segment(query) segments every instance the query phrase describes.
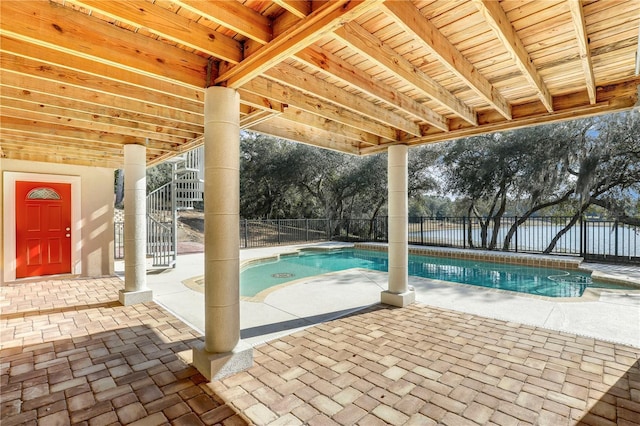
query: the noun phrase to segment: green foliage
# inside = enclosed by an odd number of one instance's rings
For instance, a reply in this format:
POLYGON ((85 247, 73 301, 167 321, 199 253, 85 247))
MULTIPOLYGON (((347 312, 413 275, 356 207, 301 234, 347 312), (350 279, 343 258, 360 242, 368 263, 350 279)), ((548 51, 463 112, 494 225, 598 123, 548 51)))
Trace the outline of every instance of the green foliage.
POLYGON ((147 193, 152 191, 171 181, 172 173, 172 163, 162 163, 152 167, 148 168, 146 172, 146 177, 147 193))

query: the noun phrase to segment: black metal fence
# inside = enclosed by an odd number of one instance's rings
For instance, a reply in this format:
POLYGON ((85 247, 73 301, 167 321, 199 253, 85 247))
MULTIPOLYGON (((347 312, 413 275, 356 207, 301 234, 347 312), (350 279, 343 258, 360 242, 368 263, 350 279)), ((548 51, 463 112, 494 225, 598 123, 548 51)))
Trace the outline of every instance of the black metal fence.
MULTIPOLYGON (((409 244, 459 248, 471 248, 530 253, 543 253, 581 256, 588 260, 640 264, 640 226, 631 226, 611 220, 582 220, 572 224, 572 217, 531 217, 526 220, 516 217, 503 217, 498 224, 490 221, 482 225, 479 220, 470 220, 465 217, 409 217, 408 237, 409 244)), ((251 248, 329 240, 352 242, 366 241, 375 242, 388 242, 387 217, 381 217, 374 219, 344 219, 340 220, 318 219, 240 220, 240 248, 251 248)), ((123 251, 122 223, 116 222, 115 258, 121 258, 123 251)))
POLYGON ((518 217, 504 217, 497 223, 490 221, 483 223, 479 220, 470 220, 465 217, 409 218, 409 244, 462 248, 472 248, 531 253, 581 256, 590 261, 603 261, 640 264, 640 226, 622 224, 615 220, 584 219, 576 221, 571 217, 557 217, 531 217, 524 220, 518 217))

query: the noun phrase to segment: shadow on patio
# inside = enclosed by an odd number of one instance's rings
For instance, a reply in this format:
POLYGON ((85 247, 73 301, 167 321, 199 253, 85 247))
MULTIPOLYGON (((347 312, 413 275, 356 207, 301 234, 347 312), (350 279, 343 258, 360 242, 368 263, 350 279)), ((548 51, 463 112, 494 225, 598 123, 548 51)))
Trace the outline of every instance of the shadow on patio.
POLYGON ((125 307, 114 301, 90 301, 97 294, 116 296, 122 282, 115 278, 95 280, 68 280, 9 285, 1 288, 3 313, 0 317, 2 327, 1 372, 1 422, 3 426, 23 424, 58 424, 81 423, 89 424, 134 423, 140 420, 146 425, 172 423, 178 425, 214 424, 223 422, 227 425, 246 425, 246 421, 216 395, 209 387, 205 378, 181 357, 181 352, 189 350, 200 337, 197 333, 153 303, 125 307))

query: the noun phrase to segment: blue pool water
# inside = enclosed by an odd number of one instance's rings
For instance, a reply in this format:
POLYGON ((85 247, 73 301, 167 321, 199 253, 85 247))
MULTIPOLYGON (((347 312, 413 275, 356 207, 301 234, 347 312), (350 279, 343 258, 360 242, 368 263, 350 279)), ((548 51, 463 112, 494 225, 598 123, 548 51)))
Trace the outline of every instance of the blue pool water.
MULTIPOLYGON (((553 297, 580 297, 587 287, 594 287, 598 285, 591 281, 589 274, 572 270, 568 271, 553 269, 434 257, 409 255, 409 275, 492 288, 553 297)), ((253 296, 267 288, 290 281, 321 274, 354 268, 364 268, 379 271, 388 271, 388 260, 386 252, 351 249, 344 249, 327 252, 309 251, 294 255, 282 256, 279 261, 262 262, 245 269, 241 272, 240 287, 241 296, 253 296)))

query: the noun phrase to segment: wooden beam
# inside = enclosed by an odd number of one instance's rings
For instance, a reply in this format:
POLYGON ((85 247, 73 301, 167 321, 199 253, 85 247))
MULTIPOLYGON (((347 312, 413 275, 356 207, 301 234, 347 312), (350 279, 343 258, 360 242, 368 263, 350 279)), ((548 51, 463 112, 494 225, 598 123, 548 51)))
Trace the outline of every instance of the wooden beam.
POLYGON ((329 120, 338 122, 376 135, 381 137, 385 140, 395 140, 399 139, 398 132, 392 128, 378 123, 353 112, 342 107, 327 103, 308 95, 296 89, 261 77, 258 77, 243 86, 243 89, 254 94, 278 101, 308 112, 312 114, 316 114, 329 120))
POLYGON ((311 46, 296 54, 296 59, 314 69, 330 75, 370 96, 404 112, 411 115, 421 121, 426 122, 444 131, 449 131, 447 120, 429 108, 390 86, 382 83, 356 67, 320 47, 311 46))
POLYGON ((17 100, 34 104, 47 108, 56 108, 67 111, 72 114, 76 112, 83 114, 89 114, 96 120, 104 120, 108 122, 115 120, 130 123, 130 126, 142 129, 156 129, 156 131, 188 137, 190 135, 203 133, 203 124, 198 125, 184 122, 171 120, 161 116, 138 113, 107 106, 101 103, 93 103, 83 100, 59 96, 59 93, 51 92, 46 93, 29 90, 27 86, 19 88, 7 86, 0 83, 0 96, 3 101, 17 100))
POLYGON ((204 119, 203 115, 190 113, 165 107, 95 91, 87 90, 83 88, 16 73, 1 68, 0 73, 0 85, 26 91, 36 100, 39 94, 52 95, 66 99, 69 103, 84 102, 100 106, 106 111, 111 105, 112 115, 119 116, 130 113, 137 114, 142 114, 146 116, 155 117, 157 121, 168 120, 176 121, 176 127, 185 122, 187 126, 204 126, 204 119))
POLYGON ((240 62, 243 56, 241 42, 204 26, 162 7, 146 1, 136 0, 65 0, 134 27, 142 28, 162 37, 220 59, 234 63, 240 62))
POLYGON ((299 18, 303 18, 310 14, 312 10, 312 2, 309 0, 273 0, 273 3, 281 7, 299 18))
POLYGON ((213 1, 191 0, 172 0, 172 2, 193 13, 200 15, 213 22, 255 41, 264 44, 272 39, 271 23, 268 17, 263 16, 239 2, 235 1, 213 1))
POLYGON ((1 98, 2 102, 3 116, 38 121, 45 123, 58 124, 80 128, 96 130, 104 132, 159 140, 175 144, 183 144, 197 135, 192 135, 178 136, 171 134, 176 132, 159 131, 162 129, 150 125, 144 126, 140 123, 133 123, 129 121, 114 118, 97 116, 82 112, 16 100, 1 98))
POLYGON ((338 0, 327 2, 303 19, 237 65, 224 72, 214 82, 234 88, 242 87, 245 83, 256 77, 288 57, 310 45, 350 20, 369 10, 376 8, 383 0, 338 0))
POLYGON ((495 34, 511 55, 516 64, 530 85, 536 89, 540 99, 550 113, 553 111, 553 102, 552 97, 546 85, 537 70, 530 56, 501 6, 500 3, 494 0, 473 0, 478 9, 495 34))
POLYGON ((189 87, 149 76, 103 63, 98 63, 84 57, 79 57, 68 53, 23 41, 16 40, 9 37, 0 36, 0 52, 6 52, 17 56, 42 62, 49 65, 54 65, 81 72, 105 79, 130 84, 148 91, 179 97, 190 101, 203 102, 204 92, 202 88, 189 87))
POLYGON ((333 133, 363 144, 372 145, 380 145, 380 137, 364 131, 333 121, 329 120, 314 114, 295 108, 288 108, 280 117, 284 119, 309 126, 326 132, 333 133))
POLYGON ((205 86, 208 59, 148 37, 119 28, 104 21, 70 9, 53 4, 45 0, 33 1, 0 1, 0 34, 13 38, 119 68, 139 73, 162 80, 200 88, 205 86))
POLYGON ((18 56, 5 52, 0 52, 0 66, 2 74, 11 73, 18 75, 18 81, 21 76, 34 77, 70 86, 74 86, 80 89, 105 93, 128 99, 144 102, 150 105, 174 109, 192 114, 203 115, 203 103, 184 99, 143 89, 143 88, 103 78, 98 76, 85 74, 81 72, 62 68, 58 66, 48 65, 38 61, 18 56))
POLYGON ((114 157, 96 158, 75 155, 74 157, 68 153, 63 153, 45 154, 41 151, 24 153, 14 149, 7 149, 2 153, 1 158, 16 160, 64 164, 69 165, 76 165, 92 167, 102 167, 116 169, 121 168, 123 163, 122 156, 119 158, 114 157))
POLYGON ((598 98, 596 104, 591 104, 586 93, 582 91, 561 96, 554 97, 554 112, 548 112, 544 106, 537 102, 512 106, 513 119, 508 121, 494 111, 489 111, 479 114, 480 125, 475 127, 468 126, 453 130, 448 133, 435 133, 401 142, 391 142, 378 147, 367 147, 360 150, 362 154, 370 154, 383 151, 386 146, 398 143, 405 143, 409 145, 418 145, 452 140, 464 137, 474 136, 509 130, 594 116, 629 110, 634 108, 638 98, 637 88, 640 83, 640 78, 636 78, 605 86, 601 86, 597 88, 598 98))
POLYGON ((123 153, 123 145, 115 146, 105 146, 99 150, 79 142, 60 140, 45 136, 21 134, 19 131, 14 132, 10 129, 2 129, 3 146, 10 147, 12 151, 49 153, 61 152, 70 155, 91 157, 96 158, 107 158, 111 156, 121 156, 123 153))
MULTIPOLYGON (((70 140, 75 140, 84 146, 89 146, 93 143, 98 151, 100 148, 101 144, 120 144, 131 143, 146 144, 145 138, 133 136, 101 132, 96 130, 86 129, 60 124, 51 124, 36 120, 23 119, 4 116, 0 118, 0 124, 3 129, 10 129, 19 131, 25 134, 40 135, 49 135, 70 140)), ((175 144, 151 140, 147 146, 156 149, 171 150, 175 144)))
POLYGON ((280 113, 284 112, 287 107, 287 105, 269 98, 263 97, 247 91, 241 89, 237 91, 241 94, 240 95, 242 104, 247 105, 253 108, 276 112, 280 113))
POLYGON ((477 118, 475 112, 442 86, 402 56, 386 45, 355 22, 351 22, 335 31, 335 35, 351 48, 370 61, 391 72, 399 78, 452 112, 472 124, 477 124, 477 118))
POLYGON ((277 117, 255 126, 250 130, 280 138, 311 145, 327 149, 354 154, 359 154, 359 148, 355 146, 353 141, 332 133, 326 132, 307 126, 303 124, 285 120, 279 117, 277 117))
POLYGON ((292 66, 282 63, 269 70, 264 73, 265 76, 272 79, 277 82, 286 84, 303 92, 353 111, 355 113, 360 114, 394 128, 400 129, 414 136, 420 136, 421 133, 419 125, 387 109, 383 108, 365 100, 361 97, 342 90, 336 90, 335 86, 327 82, 302 71, 292 66))
POLYGON ((275 112, 258 109, 253 111, 246 116, 240 119, 240 129, 246 129, 263 122, 268 120, 280 114, 275 112))
MULTIPOLYGON (((571 13, 572 19, 576 33, 576 39, 581 62, 585 77, 585 81, 587 90, 591 104, 595 104, 596 100, 595 75, 594 77, 593 67, 589 45, 589 41, 581 0, 568 0, 568 5, 571 13)), ((640 57, 640 53, 637 52, 635 56, 640 57)))
POLYGON ((395 19, 397 24, 408 34, 412 35, 422 41, 441 62, 445 66, 487 102, 507 119, 511 119, 510 105, 498 90, 483 76, 479 72, 431 22, 421 14, 412 2, 389 1, 382 4, 383 11, 395 19))

